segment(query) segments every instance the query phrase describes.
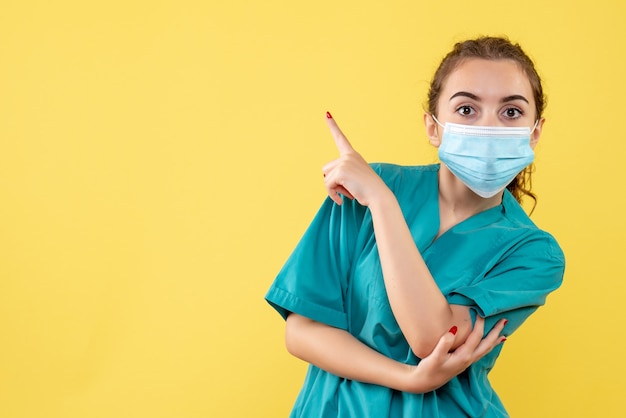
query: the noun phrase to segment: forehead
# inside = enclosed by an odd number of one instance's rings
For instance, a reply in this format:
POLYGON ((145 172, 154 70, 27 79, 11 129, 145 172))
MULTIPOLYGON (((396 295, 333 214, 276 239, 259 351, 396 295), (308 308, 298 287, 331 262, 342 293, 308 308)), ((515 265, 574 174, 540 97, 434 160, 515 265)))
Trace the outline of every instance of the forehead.
POLYGON ((529 80, 519 64, 510 59, 492 60, 477 58, 471 58, 463 61, 449 74, 443 86, 441 99, 447 101, 451 95, 459 91, 466 91, 485 99, 493 97, 498 99, 516 94, 520 94, 533 101, 533 91, 529 80))

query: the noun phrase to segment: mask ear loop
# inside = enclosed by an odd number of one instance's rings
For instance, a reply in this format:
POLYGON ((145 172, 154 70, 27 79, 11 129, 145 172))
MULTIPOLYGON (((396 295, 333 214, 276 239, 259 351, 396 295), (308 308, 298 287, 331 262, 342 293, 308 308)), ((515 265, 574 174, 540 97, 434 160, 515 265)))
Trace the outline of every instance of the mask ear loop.
POLYGON ((537 119, 533 127, 530 132, 531 136, 532 134, 535 130, 538 125, 539 119, 537 119))
POLYGON ((430 115, 435 122, 443 128, 445 129, 445 126, 436 118, 434 114, 431 113, 430 115))

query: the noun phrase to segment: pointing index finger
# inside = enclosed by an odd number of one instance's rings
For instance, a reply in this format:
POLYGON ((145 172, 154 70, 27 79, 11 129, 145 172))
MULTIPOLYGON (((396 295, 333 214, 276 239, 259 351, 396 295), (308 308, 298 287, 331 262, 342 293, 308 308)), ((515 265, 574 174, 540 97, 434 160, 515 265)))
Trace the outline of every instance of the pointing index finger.
POLYGON ((342 132, 330 113, 331 112, 327 112, 326 115, 327 119, 327 123, 334 139, 336 145, 339 151, 340 155, 343 155, 355 151, 348 140, 342 132))

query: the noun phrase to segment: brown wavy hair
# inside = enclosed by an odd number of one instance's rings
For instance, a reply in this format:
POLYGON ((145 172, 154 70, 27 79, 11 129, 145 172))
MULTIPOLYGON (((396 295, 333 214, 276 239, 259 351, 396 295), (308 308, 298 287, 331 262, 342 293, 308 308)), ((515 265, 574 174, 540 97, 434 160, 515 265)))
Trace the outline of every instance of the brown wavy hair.
MULTIPOLYGON (((541 79, 536 70, 533 62, 518 44, 514 44, 505 37, 492 37, 485 36, 456 43, 451 51, 444 57, 435 73, 431 82, 427 97, 427 112, 437 115, 437 104, 443 85, 449 74, 461 64, 465 59, 478 58, 492 60, 498 60, 507 59, 515 61, 521 68, 528 78, 532 88, 535 102, 536 120, 541 119, 546 105, 546 98, 543 91, 541 79)), ((535 165, 531 163, 508 184, 507 188, 520 204, 525 196, 530 197, 533 201, 533 206, 530 212, 532 214, 537 203, 537 196, 532 191, 532 175, 535 165)))

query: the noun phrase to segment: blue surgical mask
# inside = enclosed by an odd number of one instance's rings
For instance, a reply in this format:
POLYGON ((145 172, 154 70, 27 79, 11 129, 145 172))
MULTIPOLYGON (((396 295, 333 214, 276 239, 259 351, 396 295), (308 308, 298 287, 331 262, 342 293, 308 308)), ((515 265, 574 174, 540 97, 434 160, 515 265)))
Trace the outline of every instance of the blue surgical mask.
POLYGON ((503 127, 477 126, 449 123, 443 125, 432 115, 433 119, 444 128, 442 139, 438 152, 441 162, 472 191, 483 198, 489 198, 500 192, 527 166, 534 160, 534 153, 530 145, 530 137, 538 122, 538 120, 532 130, 528 127, 503 127))

